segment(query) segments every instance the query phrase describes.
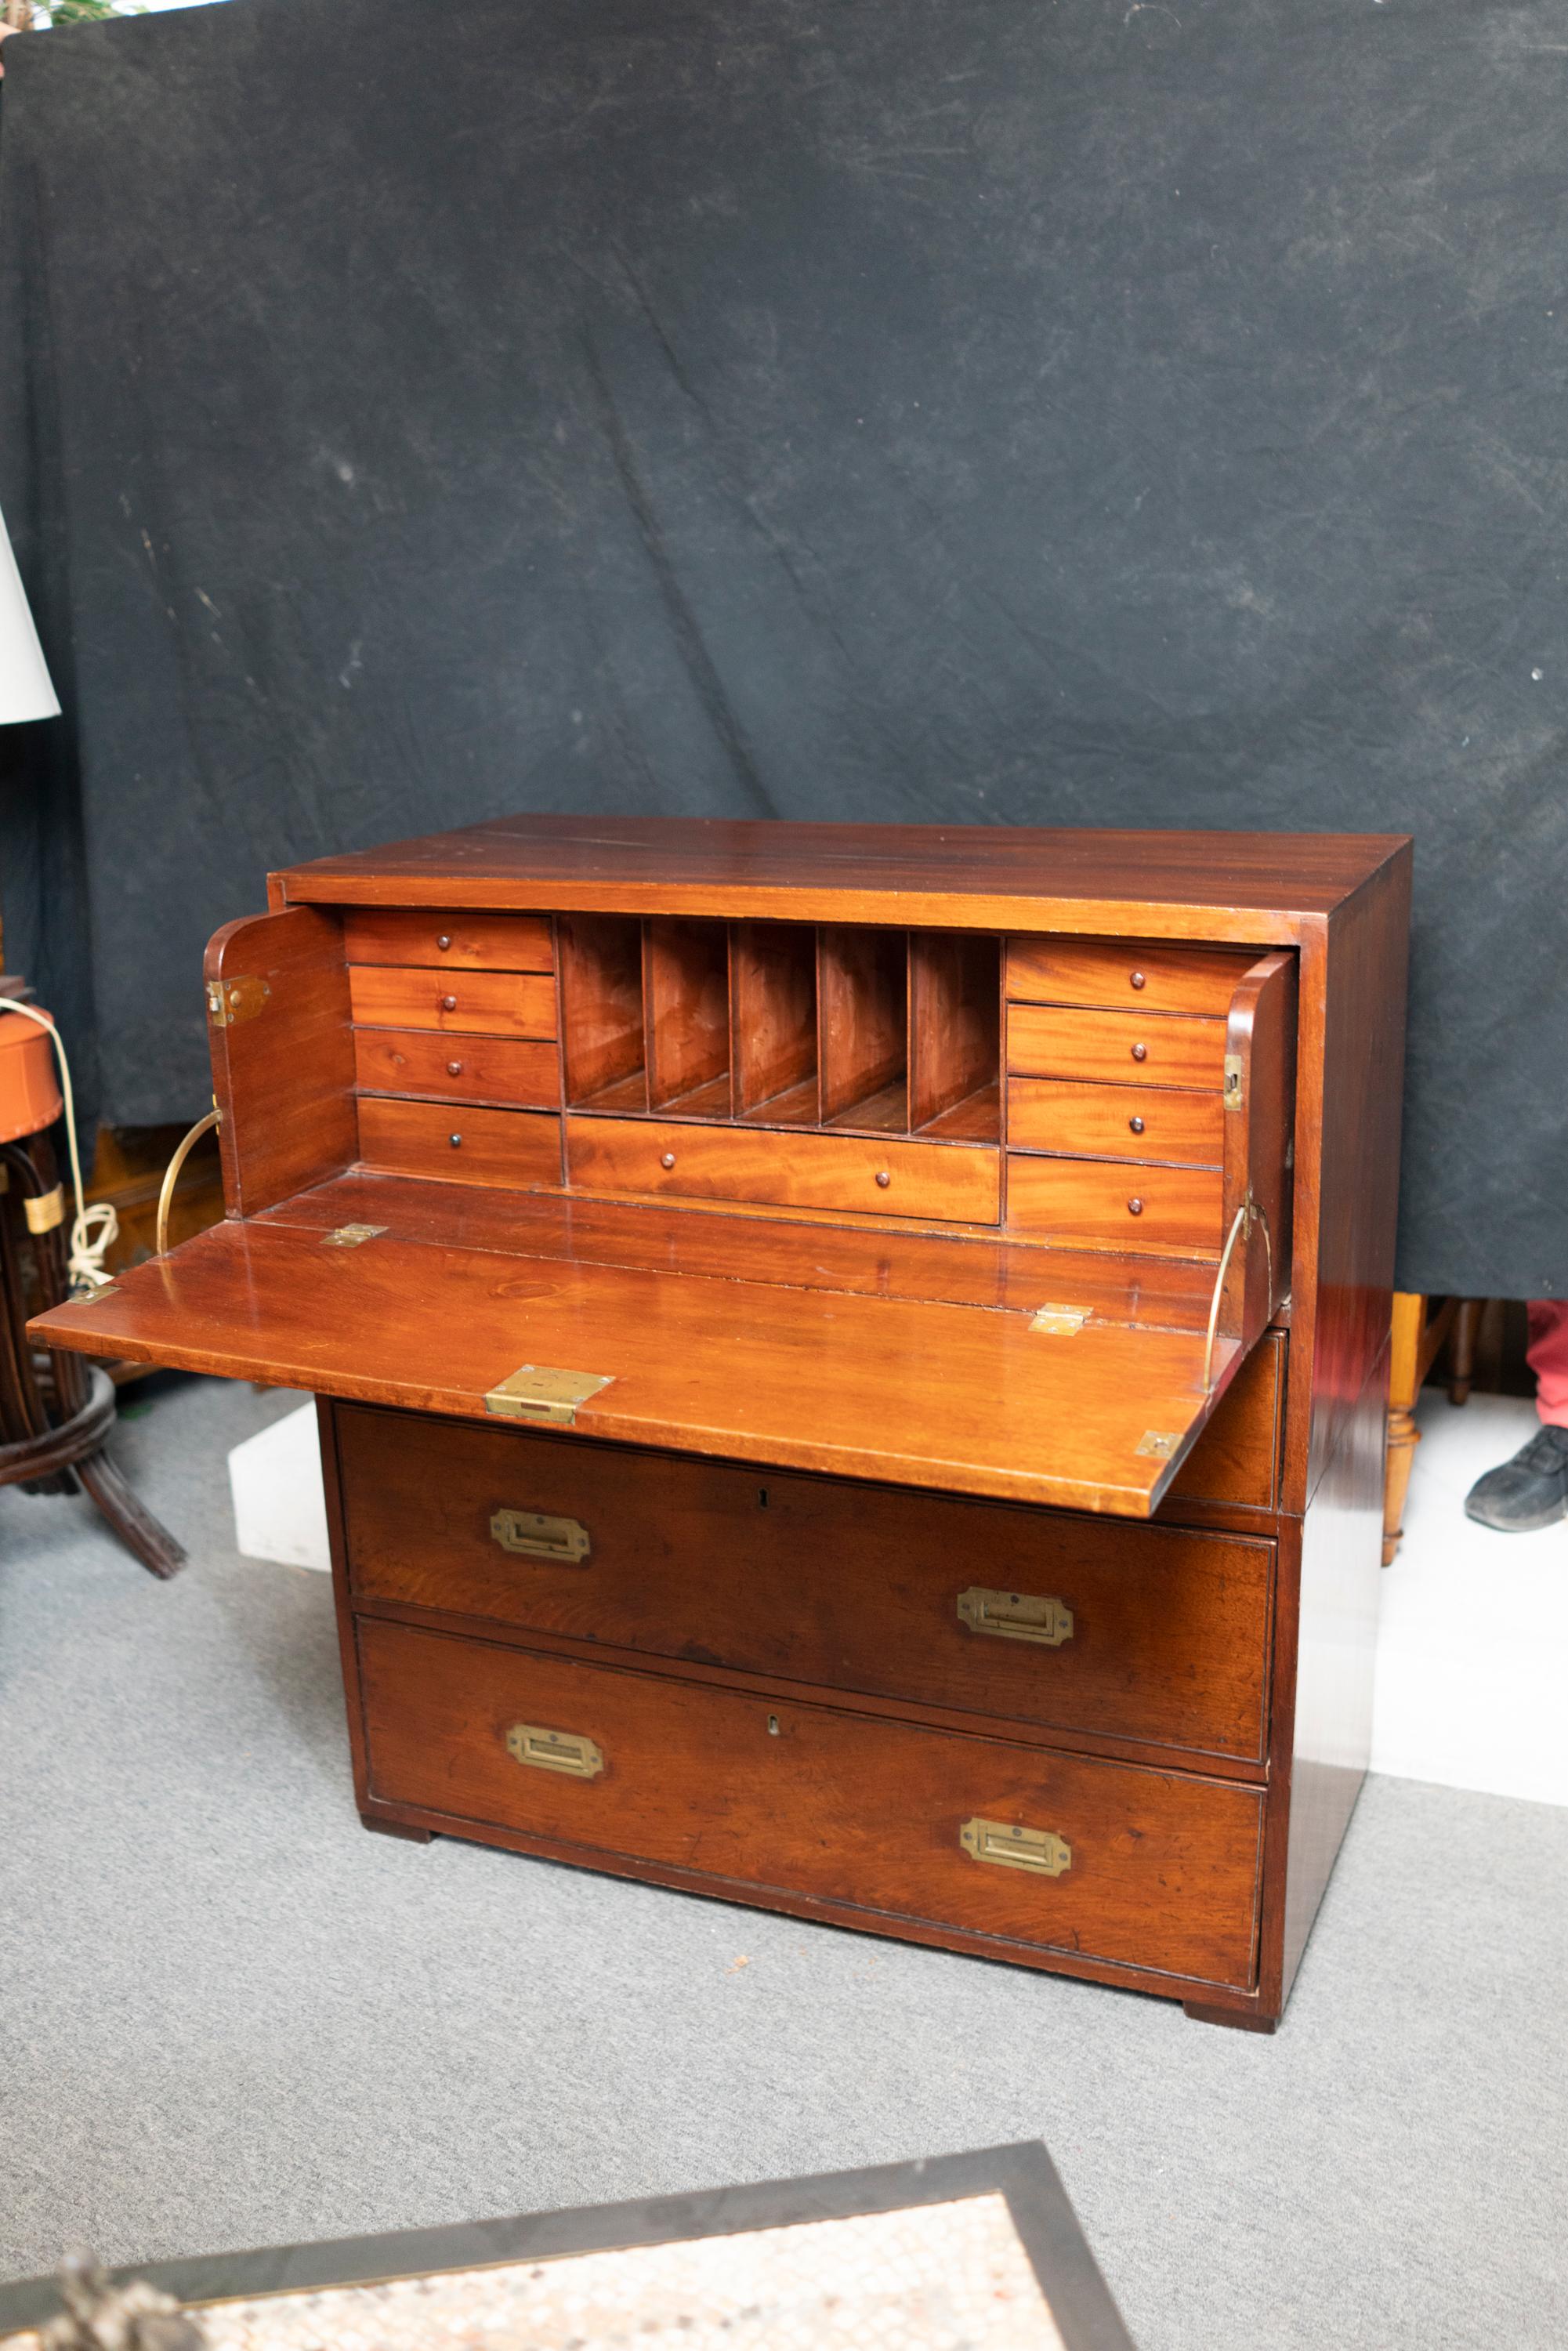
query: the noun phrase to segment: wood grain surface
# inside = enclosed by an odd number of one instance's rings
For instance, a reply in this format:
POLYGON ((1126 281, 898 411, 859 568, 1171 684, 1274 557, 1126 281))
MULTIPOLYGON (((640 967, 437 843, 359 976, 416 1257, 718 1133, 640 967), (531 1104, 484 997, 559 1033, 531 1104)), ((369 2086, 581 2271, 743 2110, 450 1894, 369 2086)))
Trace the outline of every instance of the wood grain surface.
POLYGON ((599 1666, 594 1667, 360 1617, 357 1630, 371 1793, 383 1801, 523 1832, 562 1856, 656 1878, 664 1866, 698 1873, 713 1890, 794 1891, 853 1904, 859 1910, 954 1925, 998 1938, 1241 1987, 1252 1977, 1262 1812, 1257 1792, 1229 1782, 1149 1771, 599 1666), (1065 1875, 1050 1879, 971 1859, 958 1841, 963 1823, 973 1816, 1047 1830, 1065 1840, 1072 1856, 1065 1875), (515 1762, 507 1732, 518 1720, 593 1740, 605 1758, 601 1776, 580 1781, 515 1762))
POLYGON ((350 1580, 357 1604, 389 1602, 472 1615, 605 1649, 644 1653, 1049 1728, 1254 1761, 1261 1758, 1273 1547, 1231 1535, 1187 1533, 770 1472, 575 1442, 539 1432, 462 1426, 342 1406, 337 1432, 350 1580), (1057 1599, 1072 1614, 1071 1635, 1051 1648, 973 1630, 958 1615, 958 1595, 974 1585, 1057 1599), (508 1552, 492 1525, 507 1508, 576 1521, 591 1545, 582 1562, 508 1552))
POLYGON ((1290 945, 1301 935, 1301 916, 1331 913, 1408 846, 1406 836, 835 824, 718 820, 524 815, 298 865, 274 877, 283 901, 604 910, 916 925, 1000 931, 1103 933, 1112 936, 1290 945))
POLYGON ((1006 992, 1011 999, 1032 1002, 1225 1017, 1248 958, 1235 950, 1122 942, 1027 938, 1009 941, 1006 960, 1006 992))
POLYGON ((344 955, 350 965, 396 965, 549 973, 555 968, 551 921, 548 916, 382 910, 350 907, 344 914, 344 955))
POLYGON ((998 1155, 995 1148, 936 1145, 925 1142, 699 1126, 575 1115, 567 1120, 568 1170, 574 1189, 748 1202, 788 1207, 818 1207, 976 1224, 996 1222, 999 1213, 998 1155))
POLYGON ((554 979, 542 974, 429 970, 400 967, 352 966, 348 973, 354 1021, 362 1025, 549 1040, 557 1034, 556 993, 554 979))
POLYGON ((560 1119, 555 1114, 365 1096, 360 1102, 360 1155, 366 1165, 451 1182, 521 1188, 541 1184, 559 1186, 562 1179, 560 1119))
POLYGON ((1008 1010, 1007 1050, 1009 1070, 1018 1074, 1144 1086, 1220 1090, 1223 1081, 1226 1028, 1224 1019, 1014 1004, 1008 1010))
POLYGON ((1222 1177, 1218 1170, 1162 1165, 1140 1165, 1009 1154, 1008 1215, 1009 1229, 1074 1247, 1125 1249, 1218 1259, 1222 1244, 1222 1177))
POLYGON ((558 1050, 553 1041, 475 1036, 454 1040, 426 1031, 361 1029, 354 1030, 355 1075, 361 1091, 531 1108, 559 1108, 560 1079, 558 1050))
POLYGON ((580 1432, 684 1451, 1145 1518, 1158 1504, 1189 1444, 1228 1384, 1239 1357, 1222 1347, 1213 1393, 1200 1393, 1202 1333, 1090 1322, 1069 1338, 1033 1329, 1026 1314, 569 1261, 524 1259, 380 1237, 350 1251, 323 1247, 319 1231, 266 1223, 215 1227, 164 1259, 124 1273, 111 1290, 57 1309, 29 1326, 39 1343, 470 1418, 483 1418, 485 1394, 525 1363, 601 1374, 611 1381, 578 1414, 580 1432))
POLYGON ((1008 1141, 1013 1147, 1101 1159, 1121 1159, 1219 1168, 1222 1164, 1224 1113, 1220 1094, 1128 1084, 1110 1084, 1012 1076, 1008 1089, 1008 1141))

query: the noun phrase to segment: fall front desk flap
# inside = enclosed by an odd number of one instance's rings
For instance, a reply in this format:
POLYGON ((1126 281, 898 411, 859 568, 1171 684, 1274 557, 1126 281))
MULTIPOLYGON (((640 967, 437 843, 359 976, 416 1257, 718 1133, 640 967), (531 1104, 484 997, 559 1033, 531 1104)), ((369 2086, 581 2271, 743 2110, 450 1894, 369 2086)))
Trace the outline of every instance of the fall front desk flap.
POLYGON ((1245 1355, 1235 1336, 1208 1332, 1216 1270, 1207 1264, 1135 1265, 1103 1255, 794 1225, 783 1253, 779 1224, 710 1213, 477 1195, 455 1186, 350 1173, 254 1217, 232 1220, 120 1277, 109 1290, 37 1318, 30 1334, 45 1344, 458 1417, 567 1428, 592 1437, 1141 1518, 1151 1514, 1245 1355))

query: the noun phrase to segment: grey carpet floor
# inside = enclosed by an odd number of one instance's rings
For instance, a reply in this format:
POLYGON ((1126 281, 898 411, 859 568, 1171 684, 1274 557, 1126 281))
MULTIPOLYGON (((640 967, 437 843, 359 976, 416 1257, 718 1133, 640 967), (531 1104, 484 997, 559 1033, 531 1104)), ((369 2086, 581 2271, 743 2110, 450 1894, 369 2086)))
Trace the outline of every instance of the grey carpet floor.
POLYGON ((1050 2146, 1142 2351, 1557 2349, 1568 2336, 1564 2241, 1568 1812, 1388 1780, 1369 1782, 1280 2035, 1270 2041, 1191 2024, 1168 2004, 839 1932, 442 1841, 423 1849, 365 1834, 352 1807, 327 1578, 235 1556, 225 1452, 297 1399, 193 1381, 170 1384, 121 1428, 120 1459, 193 1553, 181 1580, 161 1588, 117 1550, 83 1501, 0 1498, 0 2273, 34 2273, 78 2243, 119 2261, 391 2228, 832 2168, 1039 2136, 1050 2146))

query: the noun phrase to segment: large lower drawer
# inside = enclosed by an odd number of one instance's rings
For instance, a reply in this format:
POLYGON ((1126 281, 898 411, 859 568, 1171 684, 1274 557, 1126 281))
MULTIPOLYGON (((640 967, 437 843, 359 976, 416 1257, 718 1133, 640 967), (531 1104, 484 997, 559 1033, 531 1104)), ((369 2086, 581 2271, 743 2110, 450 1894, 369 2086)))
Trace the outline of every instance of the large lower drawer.
POLYGON ((768 1132, 669 1122, 568 1116, 568 1168, 572 1186, 595 1190, 866 1213, 994 1225, 999 1215, 999 1154, 991 1148, 839 1135, 768 1132))
POLYGON ((1094 1081, 1221 1091, 1223 1084, 1227 1022, 1217 1019, 1011 1004, 1007 1014, 1007 1055, 1009 1071, 1021 1074, 1094 1081))
POLYGON ((355 1603, 413 1604, 603 1646, 1035 1726, 1256 1762, 1263 1752, 1273 1545, 1262 1540, 1162 1529, 786 1473, 769 1473, 510 1429, 483 1429, 343 1405, 335 1416, 349 1573, 355 1603))
POLYGON ((865 1918, 946 1928, 1014 1945, 1245 1988, 1253 1978, 1262 1806, 1259 1791, 591 1664, 585 1665, 361 1617, 357 1629, 370 1797, 451 1821, 508 1829, 564 1859, 655 1875, 766 1903, 794 1899, 850 1906, 865 1918))
POLYGON ((1008 1221, 1009 1230, 1063 1246, 1187 1257, 1219 1257, 1222 1238, 1223 1177, 1219 1170, 1034 1156, 1009 1153, 1008 1170, 1008 1221))

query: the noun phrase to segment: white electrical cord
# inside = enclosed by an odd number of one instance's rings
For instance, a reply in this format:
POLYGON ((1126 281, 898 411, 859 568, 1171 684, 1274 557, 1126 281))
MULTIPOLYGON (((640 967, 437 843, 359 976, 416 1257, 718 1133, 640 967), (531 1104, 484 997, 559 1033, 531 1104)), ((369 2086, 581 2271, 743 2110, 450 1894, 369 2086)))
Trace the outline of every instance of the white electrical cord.
POLYGON ((88 1295, 111 1280, 101 1260, 119 1236, 118 1214, 111 1202, 85 1205, 70 1073, 65 1047, 52 1018, 36 1008, 11 998, 0 998, 0 1019, 9 1012, 20 1014, 46 1030, 52 1040, 59 1069, 76 1212, 71 1230, 68 1273, 73 1290, 78 1297, 88 1295))

